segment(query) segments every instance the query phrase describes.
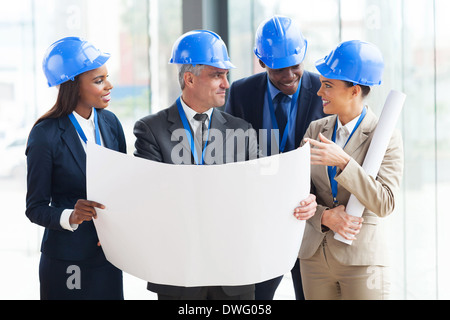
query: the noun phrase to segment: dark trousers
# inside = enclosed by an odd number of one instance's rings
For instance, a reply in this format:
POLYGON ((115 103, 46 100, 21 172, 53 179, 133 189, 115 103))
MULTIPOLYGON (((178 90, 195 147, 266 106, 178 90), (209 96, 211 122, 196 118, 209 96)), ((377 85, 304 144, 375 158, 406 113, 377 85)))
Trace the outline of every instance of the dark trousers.
POLYGON ((80 261, 70 261, 54 259, 42 254, 39 267, 40 289, 40 300, 124 300, 122 271, 118 269, 108 262, 102 251, 98 255, 88 260, 80 261))
MULTIPOLYGON (((276 278, 259 283, 255 285, 255 300, 273 300, 275 292, 279 285, 283 277, 281 276, 276 278)), ((298 258, 294 266, 291 270, 292 279, 294 287, 295 295, 296 300, 305 300, 302 286, 302 282, 300 272, 300 264, 298 258)))

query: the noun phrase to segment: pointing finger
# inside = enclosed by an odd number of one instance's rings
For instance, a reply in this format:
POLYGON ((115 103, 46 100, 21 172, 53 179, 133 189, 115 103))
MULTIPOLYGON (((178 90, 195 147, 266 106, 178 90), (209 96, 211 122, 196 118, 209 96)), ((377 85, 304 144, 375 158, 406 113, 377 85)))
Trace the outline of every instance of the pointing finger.
POLYGON ((332 143, 332 141, 328 139, 321 133, 319 133, 319 137, 322 142, 325 143, 332 143))

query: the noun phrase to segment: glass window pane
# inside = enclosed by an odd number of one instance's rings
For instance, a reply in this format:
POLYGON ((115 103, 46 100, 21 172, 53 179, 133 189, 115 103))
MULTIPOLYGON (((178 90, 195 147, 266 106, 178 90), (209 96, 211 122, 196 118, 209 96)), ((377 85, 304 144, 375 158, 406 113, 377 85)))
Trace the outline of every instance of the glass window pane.
POLYGON ((446 284, 450 283, 450 275, 448 271, 450 268, 450 253, 446 246, 450 241, 450 234, 446 227, 450 222, 450 218, 447 212, 448 203, 447 198, 450 193, 450 172, 449 168, 450 158, 450 121, 450 105, 448 101, 448 90, 450 87, 450 31, 447 13, 450 12, 450 2, 445 0, 436 0, 436 78, 436 104, 437 134, 436 140, 437 146, 437 222, 438 229, 437 231, 438 251, 438 299, 450 299, 450 289, 446 284))
POLYGON ((168 0, 166 1, 150 1, 150 48, 151 86, 152 106, 151 111, 156 112, 170 106, 181 93, 176 66, 169 64, 173 45, 178 38, 182 33, 182 0, 168 0))

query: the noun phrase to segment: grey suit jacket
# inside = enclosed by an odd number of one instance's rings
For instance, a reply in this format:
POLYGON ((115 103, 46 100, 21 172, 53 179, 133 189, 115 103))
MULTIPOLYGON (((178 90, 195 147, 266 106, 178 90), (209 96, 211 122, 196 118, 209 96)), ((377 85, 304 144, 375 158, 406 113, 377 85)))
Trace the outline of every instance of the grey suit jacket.
MULTIPOLYGON (((135 145, 136 149, 133 155, 151 160, 171 164, 192 164, 191 151, 176 104, 155 114, 147 116, 135 123, 134 133, 137 138, 135 145)), ((256 133, 248 122, 215 109, 211 119, 211 132, 212 138, 206 149, 205 164, 217 164, 243 161, 256 158, 257 152, 257 142, 256 133), (239 133, 239 137, 243 139, 232 148, 230 142, 236 140, 236 129, 239 133)), ((193 295, 201 289, 200 287, 180 287, 148 283, 148 289, 159 294, 181 296, 188 296, 193 295)), ((230 296, 240 295, 254 290, 254 285, 246 285, 244 286, 224 286, 223 290, 230 296)))
MULTIPOLYGON (((364 222, 356 240, 350 246, 334 239, 334 232, 330 230, 324 232, 321 225, 321 221, 324 210, 331 208, 333 204, 330 183, 326 166, 315 165, 311 167, 312 192, 316 194, 318 206, 315 216, 307 221, 303 240, 299 255, 300 259, 308 259, 316 252, 325 237, 328 245, 334 257, 344 265, 388 265, 387 249, 381 226, 380 218, 386 217, 394 211, 396 203, 396 198, 403 172, 403 145, 400 133, 395 131, 389 144, 376 179, 366 174, 361 166, 364 160, 373 136, 378 121, 376 116, 370 109, 344 150, 353 158, 343 171, 338 170, 335 178, 338 183, 338 200, 340 204, 346 205, 352 193, 365 207, 363 214, 364 222)), ((312 122, 304 137, 319 140, 318 136, 321 132, 325 137, 331 140, 337 116, 336 115, 312 122)))

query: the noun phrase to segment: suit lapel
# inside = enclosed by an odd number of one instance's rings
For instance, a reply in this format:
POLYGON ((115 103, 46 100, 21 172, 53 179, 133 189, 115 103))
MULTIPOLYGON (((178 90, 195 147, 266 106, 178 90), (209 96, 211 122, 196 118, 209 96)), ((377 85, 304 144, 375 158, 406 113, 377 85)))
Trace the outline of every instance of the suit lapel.
POLYGON ((108 122, 103 113, 102 110, 98 110, 98 121, 99 127, 104 144, 105 147, 114 150, 118 151, 116 139, 115 135, 112 134, 112 130, 111 126, 108 122))
MULTIPOLYGON (((372 132, 376 125, 377 119, 374 113, 369 109, 366 116, 344 149, 346 153, 356 160, 359 156, 362 150, 366 149, 361 147, 362 145, 366 144, 371 132, 372 132)), ((337 118, 338 116, 334 115, 323 118, 324 123, 319 132, 317 132, 317 137, 310 137, 319 140, 318 133, 322 133, 323 136, 329 140, 332 140, 332 137, 337 118)), ((328 166, 318 166, 313 169, 318 175, 315 183, 321 183, 315 186, 318 188, 323 188, 328 187, 331 191, 331 186, 328 174, 328 166)), ((342 187, 338 184, 338 200, 346 193, 341 190, 342 187)), ((330 202, 331 204, 331 197, 330 202)))
MULTIPOLYGON (((227 121, 219 111, 220 110, 214 110, 214 111, 212 114, 211 124, 211 128, 213 128, 217 130, 220 130, 223 134, 227 134, 226 130, 227 128, 225 124, 227 121)), ((229 135, 232 132, 228 132, 229 135)))
POLYGON ((64 116, 59 119, 59 127, 62 132, 61 137, 66 144, 72 155, 75 161, 84 175, 86 177, 86 154, 80 140, 78 134, 75 129, 68 116, 64 116))
MULTIPOLYGON (((332 140, 332 137, 334 128, 336 121, 337 116, 331 116, 324 119, 328 120, 322 128, 320 132, 323 136, 329 140, 332 140)), ((331 191, 331 185, 328 174, 328 167, 326 166, 320 166, 321 168, 321 174, 326 178, 323 180, 328 182, 327 185, 330 189, 331 191)), ((320 141, 320 137, 317 137, 317 140, 320 141)))
MULTIPOLYGON (((369 137, 370 132, 372 132, 377 123, 377 119, 373 112, 369 108, 367 114, 361 123, 348 143, 344 149, 351 157, 359 147, 366 142, 369 137)), ((323 126, 320 132, 328 139, 332 141, 332 137, 337 119, 336 115, 325 118, 327 121, 323 126)), ((320 139, 317 137, 318 141, 320 139)))
MULTIPOLYGON (((167 119, 171 124, 168 128, 171 138, 174 133, 175 130, 184 129, 184 127, 179 114, 177 105, 175 102, 168 110, 168 114, 167 119)), ((191 153, 190 142, 188 138, 187 134, 185 134, 182 139, 181 143, 184 148, 186 152, 191 153)))
MULTIPOLYGON (((337 116, 330 116, 325 118, 326 122, 322 128, 321 129, 320 133, 330 140, 332 139, 333 132, 336 121, 337 116)), ((320 141, 319 137, 317 137, 317 140, 320 141)))
MULTIPOLYGON (((251 123, 255 123, 259 125, 259 127, 257 127, 253 128, 258 131, 263 128, 264 124, 263 120, 264 112, 265 99, 267 98, 267 89, 268 77, 267 72, 264 72, 263 75, 256 84, 255 88, 253 88, 254 92, 258 92, 262 91, 262 95, 261 93, 257 98, 257 101, 250 101, 251 104, 255 103, 256 109, 250 114, 254 114, 255 116, 256 121, 255 122, 251 121, 247 121, 251 123), (266 88, 266 90, 260 90, 260 88, 266 88)), ((247 96, 252 97, 252 94, 247 96)))
MULTIPOLYGON (((205 163, 217 163, 215 164, 223 163, 227 163, 227 156, 225 152, 226 144, 230 136, 234 135, 234 130, 226 130, 231 129, 226 126, 227 121, 219 110, 215 110, 212 114, 211 125, 211 129, 213 129, 220 132, 222 139, 222 144, 215 140, 211 142, 211 136, 209 140, 211 143, 208 143, 206 150, 205 159, 205 163), (214 157, 212 157, 211 151, 213 150, 209 148, 216 148, 214 157)), ((212 132, 216 135, 213 139, 218 139, 217 132, 212 132)))
POLYGON ((368 111, 365 117, 344 149, 347 153, 354 158, 357 158, 357 154, 359 154, 358 150, 361 145, 364 144, 369 137, 370 132, 372 132, 377 123, 377 119, 374 113, 368 108, 368 111))
POLYGON ((305 123, 305 119, 309 119, 307 112, 311 109, 309 105, 312 100, 312 95, 316 93, 311 92, 311 87, 312 87, 310 78, 309 74, 305 71, 302 77, 300 96, 298 100, 297 107, 296 129, 295 140, 295 145, 299 146, 303 137, 300 133, 306 131, 307 127, 305 123))
MULTIPOLYGON (((219 130, 224 138, 223 143, 227 141, 229 135, 233 134, 233 131, 231 130, 227 132, 227 128, 226 126, 227 120, 223 116, 219 109, 217 109, 212 112, 211 124, 210 128, 212 129, 219 130)), ((171 137, 175 130, 184 129, 184 127, 179 114, 177 105, 173 104, 168 110, 168 114, 167 119, 171 124, 168 129, 171 137)), ((190 143, 186 134, 182 139, 181 143, 186 152, 191 153, 190 143)))

